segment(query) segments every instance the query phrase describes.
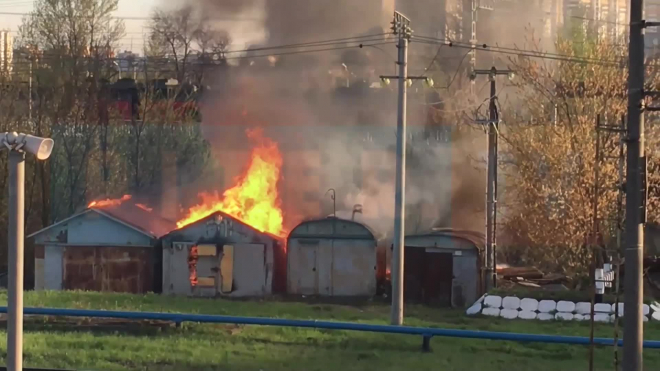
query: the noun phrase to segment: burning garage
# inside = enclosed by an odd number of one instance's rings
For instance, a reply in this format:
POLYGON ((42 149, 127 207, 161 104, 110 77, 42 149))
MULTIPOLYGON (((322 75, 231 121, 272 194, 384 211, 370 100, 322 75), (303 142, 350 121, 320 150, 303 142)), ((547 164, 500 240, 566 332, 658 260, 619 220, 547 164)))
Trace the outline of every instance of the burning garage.
POLYGON ((292 230, 288 238, 287 293, 297 295, 344 296, 372 296, 376 294, 376 275, 377 263, 376 240, 373 233, 364 225, 354 221, 332 217, 323 219, 304 221, 292 230))
POLYGON ((258 297, 285 291, 286 269, 286 253, 283 245, 278 237, 258 230, 223 212, 218 211, 171 232, 162 238, 163 260, 163 293, 179 295, 200 296, 258 297))
POLYGON ((465 231, 444 228, 433 230, 427 233, 405 236, 404 274, 405 300, 409 302, 421 302, 431 305, 461 307, 472 304, 481 294, 482 289, 481 260, 481 254, 485 245, 485 240, 483 234, 477 232, 465 231))
POLYGON ((164 219, 154 214, 146 206, 129 202, 131 196, 125 196, 119 200, 110 200, 94 202, 85 210, 35 233, 27 237, 35 239, 36 248, 35 259, 35 290, 74 290, 143 293, 160 290, 160 261, 159 238, 176 227, 175 223, 164 219))

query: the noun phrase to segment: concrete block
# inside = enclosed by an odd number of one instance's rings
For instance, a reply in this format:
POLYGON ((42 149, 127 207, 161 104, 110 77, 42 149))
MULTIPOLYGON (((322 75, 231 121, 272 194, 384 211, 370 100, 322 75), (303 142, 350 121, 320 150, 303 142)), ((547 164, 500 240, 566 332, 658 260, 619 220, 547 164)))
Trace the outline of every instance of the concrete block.
MULTIPOLYGON (((615 322, 616 318, 616 316, 613 314, 611 314, 610 317, 610 322, 613 323, 615 322)), ((619 322, 621 325, 623 318, 622 316, 621 316, 618 317, 619 318, 619 322)))
POLYGON ((484 308, 481 313, 484 315, 489 316, 498 317, 500 314, 500 309, 498 308, 494 308, 486 307, 488 308, 484 308))
POLYGON ((575 311, 576 307, 575 303, 570 301, 559 301, 557 304, 557 309, 555 309, 559 312, 572 313, 575 311))
POLYGON ((466 310, 466 314, 469 315, 475 315, 481 312, 482 308, 482 306, 480 303, 476 303, 466 310))
POLYGON ((489 295, 485 297, 484 302, 484 307, 493 308, 501 308, 502 304, 502 298, 499 296, 489 295))
POLYGON ((612 307, 610 304, 600 303, 596 303, 594 309, 595 312, 598 313, 605 313, 610 314, 612 311, 612 307))
POLYGON ((529 311, 523 310, 518 313, 518 318, 528 320, 533 320, 537 318, 537 313, 534 311, 529 311))
POLYGON ((574 316, 572 313, 564 312, 557 312, 555 315, 555 319, 558 320, 563 320, 568 321, 573 320, 574 316))
POLYGON ((530 311, 534 312, 538 310, 539 306, 539 304, 538 300, 529 298, 525 298, 521 300, 520 306, 523 311, 530 311))
POLYGON ((545 313, 549 313, 555 311, 557 307, 557 303, 555 301, 551 300, 541 300, 539 303, 539 309, 538 307, 539 312, 545 313))
POLYGON ((576 303, 576 312, 579 314, 590 314, 591 310, 591 303, 587 302, 580 302, 576 303))
POLYGON ((521 300, 520 299, 516 297, 508 296, 503 299, 502 304, 502 308, 507 309, 518 310, 520 307, 521 300))
POLYGON ((605 313, 596 313, 594 317, 594 321, 597 322, 610 322, 610 315, 605 313))
POLYGON ((655 312, 660 312, 660 302, 655 301, 650 305, 651 309, 655 312))
MULTIPOLYGON (((624 314, 624 303, 620 302, 619 304, 618 302, 618 313, 621 318, 624 314)), ((616 304, 612 304, 612 308, 611 313, 615 313, 615 310, 617 306, 616 304)))
POLYGON ((578 321, 584 321, 588 319, 589 317, 589 315, 580 314, 576 314, 573 316, 573 320, 578 321))
POLYGON ((500 317, 507 319, 513 319, 518 318, 519 312, 517 309, 502 309, 500 313, 500 317))
POLYGON ((554 314, 553 314, 542 312, 543 313, 539 313, 537 317, 539 320, 544 321, 554 320, 555 318, 554 314))

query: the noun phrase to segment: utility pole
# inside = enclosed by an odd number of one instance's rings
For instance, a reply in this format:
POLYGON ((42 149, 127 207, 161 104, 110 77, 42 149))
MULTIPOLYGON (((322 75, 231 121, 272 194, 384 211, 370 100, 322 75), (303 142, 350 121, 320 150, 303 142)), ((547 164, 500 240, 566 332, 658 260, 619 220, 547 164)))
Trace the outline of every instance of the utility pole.
POLYGON ((52 139, 36 137, 31 135, 14 133, 0 133, 0 145, 9 150, 9 187, 8 211, 9 215, 8 230, 8 295, 7 312, 8 316, 7 323, 7 369, 13 371, 21 371, 23 362, 23 301, 24 279, 24 208, 25 152, 33 153, 38 160, 45 160, 50 157, 54 143, 52 139))
POLYGON ((643 230, 646 213, 646 205, 642 202, 646 198, 645 185, 642 180, 642 169, 646 174, 645 167, 646 162, 644 150, 644 119, 642 113, 642 107, 644 99, 644 33, 645 23, 643 19, 643 0, 631 0, 630 13, 629 70, 628 85, 628 117, 627 172, 626 177, 625 258, 626 269, 624 306, 625 310, 624 323, 623 366, 625 371, 641 371, 643 367, 642 351, 643 329, 642 315, 643 281, 642 271, 643 267, 643 230))
POLYGON ((398 79, 398 102, 396 156, 395 205, 392 270, 391 276, 392 286, 391 325, 402 325, 403 321, 404 281, 404 254, 405 228, 405 176, 406 154, 406 121, 407 99, 407 87, 412 84, 412 80, 425 80, 427 85, 432 86, 434 81, 424 76, 408 76, 407 65, 408 56, 407 52, 408 44, 412 34, 410 19, 395 10, 392 26, 393 33, 398 36, 398 58, 399 74, 395 76, 379 76, 385 85, 389 84, 390 79, 398 79))
POLYGON ((410 20, 399 12, 394 12, 393 31, 398 37, 398 64, 399 68, 398 85, 399 94, 398 99, 396 151, 395 211, 394 224, 394 249, 392 269, 392 296, 391 319, 392 325, 403 325, 403 317, 404 244, 405 236, 405 175, 406 153, 406 124, 407 102, 407 75, 408 45, 411 35, 410 20))
POLYGON ((485 287, 487 292, 496 286, 496 214, 497 192, 497 179, 498 145, 499 115, 496 103, 497 96, 496 81, 495 79, 497 75, 507 75, 513 79, 513 71, 509 70, 499 70, 494 66, 489 70, 474 70, 470 77, 474 81, 477 75, 488 75, 491 82, 488 127, 488 172, 487 195, 487 213, 486 217, 487 221, 486 229, 486 268, 485 287))

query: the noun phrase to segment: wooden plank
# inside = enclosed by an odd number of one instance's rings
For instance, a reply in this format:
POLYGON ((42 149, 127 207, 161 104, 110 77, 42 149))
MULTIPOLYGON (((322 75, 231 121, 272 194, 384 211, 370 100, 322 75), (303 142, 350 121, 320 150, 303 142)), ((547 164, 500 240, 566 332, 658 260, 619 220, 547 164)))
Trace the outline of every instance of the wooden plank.
POLYGON ((210 276, 212 277, 198 277, 197 286, 202 287, 215 287, 215 277, 210 276))
POLYGON ((199 257, 206 256, 216 256, 217 254, 217 250, 216 245, 205 244, 201 244, 197 246, 197 254, 199 257))
POLYGON ((230 245, 224 245, 223 248, 223 255, 220 266, 220 271, 222 283, 221 292, 229 294, 232 290, 233 282, 233 275, 234 253, 234 246, 230 245))

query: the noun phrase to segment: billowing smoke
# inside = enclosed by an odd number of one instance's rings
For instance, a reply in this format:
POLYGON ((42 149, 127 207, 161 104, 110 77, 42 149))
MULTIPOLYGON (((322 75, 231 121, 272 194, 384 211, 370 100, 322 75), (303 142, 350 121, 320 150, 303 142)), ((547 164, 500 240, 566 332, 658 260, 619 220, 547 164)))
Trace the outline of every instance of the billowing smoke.
MULTIPOLYGON (((281 191, 286 228, 291 228, 303 219, 323 217, 333 213, 333 202, 325 191, 335 189, 337 216, 351 218, 354 205, 361 204, 364 208, 355 218, 371 226, 382 237, 389 237, 393 228, 396 125, 396 83, 382 89, 378 75, 393 73, 396 50, 393 42, 375 47, 357 47, 357 42, 331 44, 332 51, 292 54, 306 48, 292 48, 253 52, 233 65, 218 68, 203 101, 203 124, 205 136, 212 145, 217 166, 215 175, 199 188, 212 189, 230 185, 233 178, 242 171, 250 151, 244 129, 254 126, 263 127, 265 134, 277 141, 283 154, 284 162, 281 191)), ((428 128, 426 111, 411 106, 424 94, 414 92, 422 85, 418 84, 410 93, 408 171, 406 199, 408 233, 420 232, 435 227, 454 227, 480 231, 483 227, 484 181, 482 171, 473 168, 467 156, 479 157, 483 145, 473 143, 473 137, 454 137, 449 120, 439 127, 428 128)), ((385 33, 393 8, 393 0, 290 0, 208 1, 190 3, 210 18, 216 16, 263 14, 264 39, 257 46, 273 46, 385 33)))

